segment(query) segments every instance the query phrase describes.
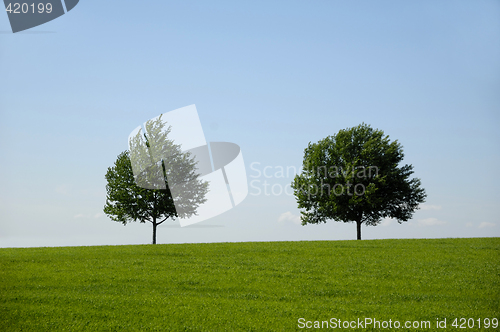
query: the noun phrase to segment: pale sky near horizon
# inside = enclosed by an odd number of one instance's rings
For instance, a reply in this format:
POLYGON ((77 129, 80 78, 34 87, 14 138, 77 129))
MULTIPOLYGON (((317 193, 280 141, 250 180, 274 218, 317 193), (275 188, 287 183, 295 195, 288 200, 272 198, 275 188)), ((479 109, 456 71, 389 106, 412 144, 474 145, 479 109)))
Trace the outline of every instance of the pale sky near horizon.
POLYGON ((250 193, 240 205, 221 215, 184 229, 173 223, 159 227, 158 243, 323 240, 356 239, 356 225, 330 221, 326 224, 301 226, 297 224, 299 213, 294 196, 279 191, 292 181, 293 174, 280 175, 280 168, 300 168, 306 144, 364 122, 398 140, 404 147, 405 163, 412 164, 428 195, 425 203, 406 224, 385 219, 379 227, 362 227, 363 239, 474 237, 500 236, 499 202, 500 130, 500 1, 261 1, 123 1, 107 2, 83 0, 69 13, 32 29, 12 35, 6 12, 0 18, 0 247, 142 244, 151 243, 151 225, 134 223, 125 227, 102 214, 106 196, 104 175, 119 153, 127 149, 128 134, 145 121, 169 111, 195 103, 207 141, 227 141, 240 145, 247 172, 250 193))

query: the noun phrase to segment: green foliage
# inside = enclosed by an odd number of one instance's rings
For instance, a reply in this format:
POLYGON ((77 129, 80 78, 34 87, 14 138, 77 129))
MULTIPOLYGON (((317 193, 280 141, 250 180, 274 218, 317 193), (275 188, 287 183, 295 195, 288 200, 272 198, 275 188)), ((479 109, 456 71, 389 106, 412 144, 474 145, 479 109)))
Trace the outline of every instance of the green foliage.
POLYGON ((385 217, 394 218, 401 222, 409 220, 420 203, 424 202, 426 195, 419 179, 410 177, 413 172, 413 165, 399 166, 404 156, 402 147, 397 140, 392 142, 381 130, 375 130, 364 123, 356 127, 345 129, 316 143, 309 143, 304 153, 302 173, 296 176, 292 184, 299 208, 303 209, 301 213, 302 225, 322 223, 330 219, 338 221, 358 223, 358 239, 360 239, 359 227, 362 223, 375 226, 385 217))
MULTIPOLYGON (((298 331, 298 319, 302 317, 309 321, 337 318, 343 321, 369 317, 379 320, 431 321, 434 332, 436 320, 447 319, 448 331, 454 318, 500 318, 500 238, 463 239, 335 241, 190 244, 147 246, 113 246, 46 248, 0 248, 0 331, 298 331)), ((472 330, 495 331, 476 327, 472 330)))
POLYGON ((126 224, 133 221, 138 221, 142 223, 148 221, 153 224, 153 244, 156 244, 156 228, 169 218, 188 217, 196 213, 197 207, 206 201, 205 196, 208 190, 208 183, 199 179, 195 161, 188 152, 182 153, 179 146, 167 138, 170 128, 164 130, 165 123, 160 118, 148 121, 145 126, 149 136, 144 135, 146 145, 142 144, 140 133, 132 138, 132 157, 128 151, 122 152, 118 157, 114 166, 109 168, 105 176, 107 183, 106 187, 107 197, 104 211, 112 220, 126 224), (142 172, 134 177, 131 159, 136 167, 142 172), (175 188, 177 194, 175 206, 171 192, 171 188, 175 188), (155 160, 152 156, 162 156, 163 158, 155 160))
POLYGON ((147 221, 151 222, 165 220, 169 218, 177 217, 175 206, 169 190, 167 189, 148 189, 142 188, 136 185, 133 174, 128 151, 124 151, 118 156, 114 167, 108 168, 106 175, 107 184, 106 188, 107 192, 107 199, 104 211, 112 220, 120 222, 125 225, 129 222, 138 221, 143 223, 147 221))

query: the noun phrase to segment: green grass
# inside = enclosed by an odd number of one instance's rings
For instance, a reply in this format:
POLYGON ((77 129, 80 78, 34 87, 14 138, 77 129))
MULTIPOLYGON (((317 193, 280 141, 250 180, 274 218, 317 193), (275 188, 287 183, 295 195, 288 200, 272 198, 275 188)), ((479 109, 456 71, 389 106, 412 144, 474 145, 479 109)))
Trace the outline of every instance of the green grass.
POLYGON ((382 321, 430 321, 434 331, 436 319, 447 319, 448 330, 459 330, 450 327, 454 318, 470 318, 479 319, 500 317, 500 238, 477 238, 473 239, 389 240, 237 243, 43 248, 0 249, 0 331, 149 331, 285 331, 298 330, 298 319, 303 318, 308 321, 338 319, 343 321, 369 317, 382 321))

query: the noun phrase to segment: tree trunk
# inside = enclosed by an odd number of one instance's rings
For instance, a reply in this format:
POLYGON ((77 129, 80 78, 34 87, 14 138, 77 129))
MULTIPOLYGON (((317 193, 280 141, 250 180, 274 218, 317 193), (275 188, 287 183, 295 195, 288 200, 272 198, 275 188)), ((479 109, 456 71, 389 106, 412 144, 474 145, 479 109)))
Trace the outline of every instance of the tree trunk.
POLYGON ((153 240, 152 244, 156 244, 156 237, 157 223, 155 222, 153 222, 153 240))
POLYGON ((361 240, 361 228, 362 222, 363 221, 360 220, 356 221, 357 227, 357 240, 361 240))

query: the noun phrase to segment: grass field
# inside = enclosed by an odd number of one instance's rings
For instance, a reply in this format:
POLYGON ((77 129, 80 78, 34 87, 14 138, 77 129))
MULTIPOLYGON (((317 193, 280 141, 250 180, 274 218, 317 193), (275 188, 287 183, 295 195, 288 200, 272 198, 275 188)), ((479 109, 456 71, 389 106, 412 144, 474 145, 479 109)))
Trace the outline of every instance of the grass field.
MULTIPOLYGON (((451 326, 455 318, 473 318, 475 326, 472 330, 499 331, 492 326, 484 328, 484 319, 500 318, 500 238, 476 238, 471 239, 389 240, 182 244, 160 245, 0 249, 0 331, 149 331, 277 331, 308 330, 299 328, 299 317, 305 322, 323 321, 335 318, 344 321, 371 318, 381 321, 431 321, 432 328, 407 329, 402 326, 398 331, 436 330, 436 321, 447 320, 447 331, 460 330, 451 326)), ((364 325, 360 330, 393 330, 364 325)))

